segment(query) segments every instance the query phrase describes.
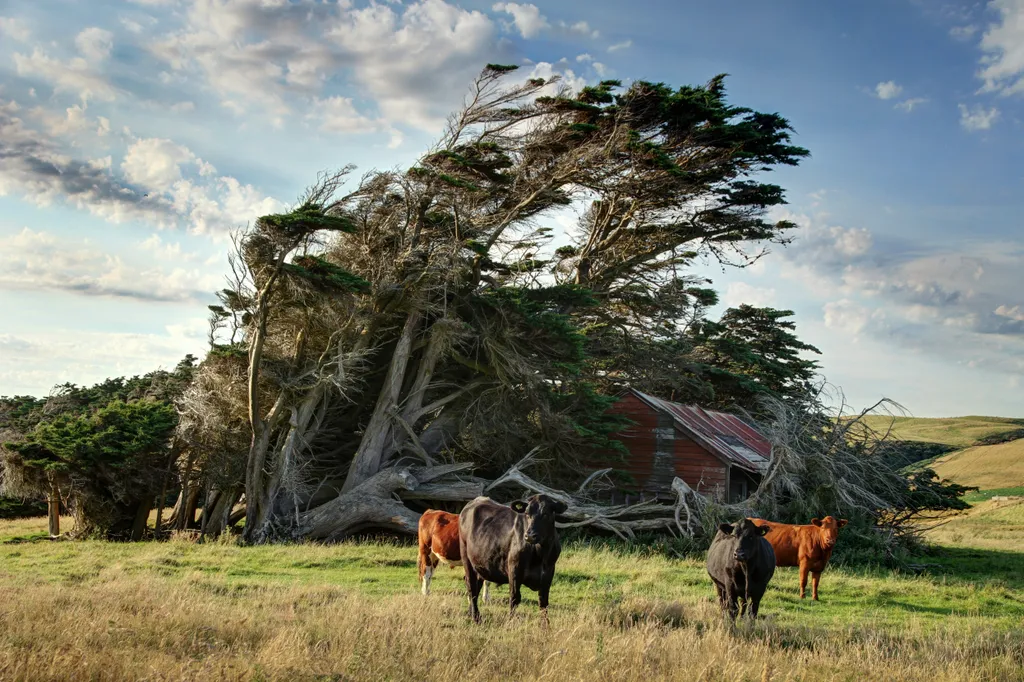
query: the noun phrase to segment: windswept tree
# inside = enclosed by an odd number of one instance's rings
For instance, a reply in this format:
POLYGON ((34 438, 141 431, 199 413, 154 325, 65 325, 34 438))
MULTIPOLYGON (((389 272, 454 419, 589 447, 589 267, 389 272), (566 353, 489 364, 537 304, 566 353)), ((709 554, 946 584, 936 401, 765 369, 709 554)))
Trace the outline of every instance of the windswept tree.
POLYGON ((112 539, 142 539, 151 509, 160 506, 163 495, 172 487, 172 465, 178 454, 173 438, 178 418, 173 402, 190 384, 196 359, 189 355, 172 371, 159 370, 140 377, 110 379, 88 388, 67 384, 60 386, 46 399, 0 397, 0 492, 23 498, 50 500, 51 534, 58 534, 58 507, 63 504, 76 518, 75 535, 98 535, 112 539))
POLYGON ((616 450, 610 436, 622 425, 605 414, 615 384, 653 377, 662 361, 671 386, 696 391, 691 329, 713 295, 688 273, 692 260, 706 254, 730 258, 771 241, 784 241, 792 224, 767 220, 767 208, 784 203, 782 188, 755 179, 776 165, 795 165, 808 151, 790 144, 790 124, 781 116, 728 105, 722 76, 703 86, 677 88, 640 81, 624 89, 614 80, 571 93, 554 79, 510 82, 514 67, 491 65, 484 70, 434 148, 407 171, 371 171, 344 192, 351 168, 322 176, 290 213, 262 217, 238 236, 232 282, 213 311, 216 363, 207 360, 213 390, 194 397, 194 436, 211 432, 202 424, 237 423, 242 403, 251 436, 235 484, 244 488, 247 540, 255 542, 298 537, 335 538, 369 526, 411 530, 418 516, 406 506, 418 500, 464 500, 482 492, 482 480, 462 474, 467 461, 485 475, 499 473, 538 445, 546 478, 568 480, 616 450), (555 217, 575 209, 579 220, 567 234, 554 229, 555 217))

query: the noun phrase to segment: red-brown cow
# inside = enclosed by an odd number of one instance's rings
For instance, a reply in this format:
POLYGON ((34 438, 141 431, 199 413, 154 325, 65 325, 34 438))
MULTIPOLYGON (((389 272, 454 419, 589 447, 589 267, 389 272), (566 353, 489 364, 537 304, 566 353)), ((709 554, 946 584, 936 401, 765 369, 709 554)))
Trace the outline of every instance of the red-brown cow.
POLYGON ((818 601, 818 589, 821 572, 825 569, 830 558, 837 538, 839 529, 847 524, 846 518, 838 520, 827 515, 824 519, 813 518, 810 525, 794 525, 778 523, 756 518, 749 519, 759 526, 767 526, 770 530, 765 537, 773 547, 777 566, 799 566, 800 598, 804 599, 808 572, 812 577, 812 598, 818 601))
MULTIPOLYGON (((459 526, 459 515, 442 511, 429 509, 422 514, 418 525, 419 547, 419 576, 422 583, 422 594, 429 595, 431 578, 440 561, 445 562, 450 568, 461 564, 459 526)), ((484 601, 489 601, 489 586, 484 583, 484 601)))

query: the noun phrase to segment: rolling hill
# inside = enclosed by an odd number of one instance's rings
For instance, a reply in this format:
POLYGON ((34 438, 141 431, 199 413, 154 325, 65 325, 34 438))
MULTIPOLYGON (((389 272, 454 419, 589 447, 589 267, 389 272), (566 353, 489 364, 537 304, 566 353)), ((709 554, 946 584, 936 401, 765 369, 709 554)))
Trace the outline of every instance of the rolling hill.
POLYGON ((1024 487, 1024 438, 993 444, 981 444, 1004 437, 1011 437, 1024 428, 1024 420, 977 416, 950 418, 928 418, 869 416, 864 421, 873 429, 883 432, 891 427, 893 437, 902 440, 946 445, 958 449, 920 463, 916 466, 928 465, 943 477, 963 485, 976 486, 983 490, 1003 489, 1024 487))

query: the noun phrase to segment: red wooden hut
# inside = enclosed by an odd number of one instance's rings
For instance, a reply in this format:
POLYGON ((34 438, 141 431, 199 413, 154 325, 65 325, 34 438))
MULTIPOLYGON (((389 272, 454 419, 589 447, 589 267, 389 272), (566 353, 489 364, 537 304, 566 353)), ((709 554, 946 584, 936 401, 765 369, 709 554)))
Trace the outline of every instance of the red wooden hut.
POLYGON ((746 499, 759 483, 769 460, 771 451, 770 443, 750 425, 732 414, 679 404, 654 397, 634 389, 628 389, 613 407, 611 411, 623 415, 636 423, 616 436, 630 452, 621 468, 632 476, 634 484, 622 487, 619 495, 627 493, 650 497, 672 496, 671 483, 676 475, 698 492, 723 501, 734 502, 746 499))

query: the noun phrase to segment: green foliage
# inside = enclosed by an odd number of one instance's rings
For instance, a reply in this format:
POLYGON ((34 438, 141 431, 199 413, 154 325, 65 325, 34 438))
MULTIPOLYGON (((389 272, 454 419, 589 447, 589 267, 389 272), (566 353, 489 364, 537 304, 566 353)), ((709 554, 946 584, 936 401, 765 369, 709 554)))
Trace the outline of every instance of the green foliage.
POLYGON ((191 383, 196 367, 196 358, 188 355, 171 371, 160 370, 138 377, 109 379, 88 388, 67 384, 57 387, 45 401, 27 397, 0 398, 0 426, 5 435, 0 450, 0 470, 5 488, 14 489, 19 495, 41 500, 49 493, 52 478, 58 485, 80 524, 79 532, 98 532, 111 537, 122 537, 129 530, 139 503, 155 495, 167 468, 169 442, 178 419, 172 404, 191 383))
POLYGON ((697 327, 694 335, 695 355, 704 366, 714 394, 712 406, 725 408, 737 406, 756 411, 760 399, 767 395, 799 404, 810 395, 818 367, 817 362, 803 357, 805 353, 821 354, 818 349, 799 340, 796 335, 792 311, 743 305, 728 309, 718 322, 706 320, 697 327))
POLYGON ((44 516, 47 512, 47 507, 46 503, 40 501, 30 500, 0 496, 0 519, 12 519, 44 516))
POLYGON ((282 265, 284 273, 301 280, 317 289, 326 293, 365 293, 371 285, 366 280, 332 263, 322 256, 312 255, 302 255, 294 258, 291 263, 286 263, 282 265))
POLYGON ((327 214, 325 207, 313 202, 306 202, 288 213, 282 214, 272 214, 260 217, 257 222, 267 231, 291 239, 299 239, 319 231, 342 232, 350 233, 355 231, 355 226, 351 219, 344 215, 327 214))

